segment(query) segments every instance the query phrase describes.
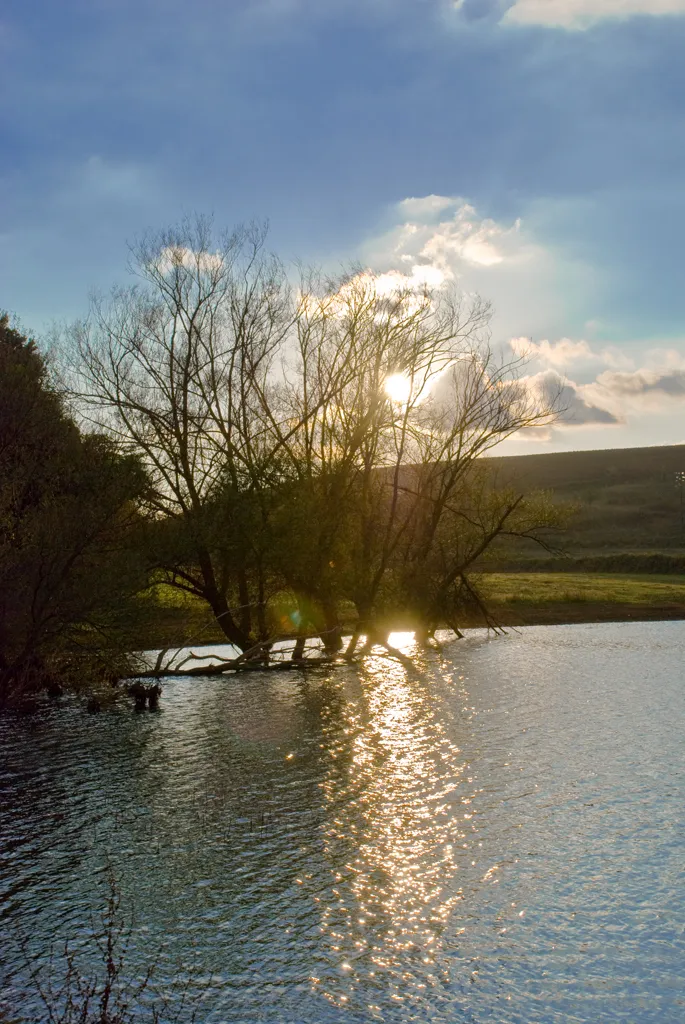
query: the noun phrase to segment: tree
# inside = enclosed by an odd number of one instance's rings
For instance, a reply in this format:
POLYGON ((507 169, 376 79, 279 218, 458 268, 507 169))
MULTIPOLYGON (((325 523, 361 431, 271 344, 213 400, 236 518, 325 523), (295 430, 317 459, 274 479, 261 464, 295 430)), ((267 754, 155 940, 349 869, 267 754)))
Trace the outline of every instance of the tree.
POLYGON ((81 406, 118 445, 141 458, 152 481, 149 561, 168 583, 203 599, 228 640, 245 652, 273 640, 268 611, 279 590, 297 603, 300 634, 319 632, 330 654, 341 647, 340 602, 352 602, 359 621, 348 652, 353 653, 362 632, 373 639, 387 609, 410 609, 422 631, 454 616, 465 593, 478 600, 467 574, 498 537, 518 530, 537 537, 551 522, 548 508, 540 520, 542 506, 484 485, 476 467, 490 449, 519 429, 551 422, 555 400, 532 395, 521 376, 521 359, 497 360, 489 345, 489 304, 448 291, 416 290, 357 269, 337 281, 303 272, 298 289, 290 286, 283 265, 266 251, 264 230, 252 226, 214 240, 209 223, 199 220, 144 239, 132 252, 141 283, 95 302, 89 318, 72 331, 79 356, 77 391, 81 406))
POLYGON ((127 290, 116 290, 107 302, 95 302, 88 321, 76 325, 73 333, 80 357, 80 401, 110 436, 143 459, 154 486, 148 503, 153 514, 170 525, 178 544, 158 561, 166 582, 205 600, 227 639, 245 651, 253 642, 249 573, 256 572, 262 615, 267 598, 261 560, 259 516, 266 516, 268 490, 277 482, 278 460, 261 428, 261 405, 269 391, 274 361, 292 326, 293 312, 290 292, 280 262, 264 252, 264 231, 254 226, 222 237, 214 248, 209 224, 202 220, 144 239, 134 250, 134 265, 143 282, 127 290))
MULTIPOLYGON (((477 298, 467 302, 456 293, 381 286, 373 275, 358 271, 343 281, 319 283, 316 279, 305 282, 298 321, 298 341, 283 388, 286 409, 270 423, 277 437, 280 422, 301 424, 282 441, 296 485, 283 511, 291 527, 284 549, 291 563, 282 569, 293 587, 318 598, 324 610, 335 610, 341 597, 353 601, 359 620, 349 650, 354 651, 357 633, 376 640, 378 619, 407 610, 423 633, 443 622, 455 622, 456 594, 477 597, 465 574, 499 536, 519 531, 539 538, 555 517, 548 504, 534 503, 485 485, 476 468, 488 450, 521 428, 549 423, 555 415, 554 395, 542 401, 524 386, 521 359, 497 361, 488 344, 489 306, 477 298)), ((327 632, 335 637, 335 614, 326 615, 327 632)))
POLYGON ((0 705, 26 691, 43 687, 53 674, 83 673, 85 660, 104 673, 114 671, 115 638, 131 608, 127 601, 143 585, 129 541, 135 520, 135 504, 145 485, 144 473, 135 457, 122 458, 105 437, 83 437, 64 409, 60 397, 51 386, 46 365, 34 342, 12 327, 6 314, 0 318, 0 705))

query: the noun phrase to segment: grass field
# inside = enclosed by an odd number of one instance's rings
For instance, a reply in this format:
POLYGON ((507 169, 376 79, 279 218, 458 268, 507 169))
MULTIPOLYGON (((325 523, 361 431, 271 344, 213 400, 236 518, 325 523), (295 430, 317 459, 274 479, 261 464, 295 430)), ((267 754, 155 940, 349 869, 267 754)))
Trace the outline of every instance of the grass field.
MULTIPOLYGON (((630 552, 676 552, 685 549, 685 487, 680 481, 680 475, 685 469, 685 445, 629 449, 567 452, 491 458, 483 461, 491 468, 495 480, 524 492, 540 489, 550 492, 554 501, 571 504, 577 512, 559 541, 567 554, 577 557, 590 553, 607 556, 630 552)), ((583 566, 580 571, 632 572, 631 567, 616 566, 583 566)), ((512 552, 518 552, 519 557, 535 557, 541 554, 525 544, 511 544, 512 552)), ((516 566, 522 572, 525 566, 516 566)))
MULTIPOLYGON (((478 585, 497 620, 506 626, 654 619, 685 619, 685 575, 668 575, 576 573, 536 573, 499 573, 485 574, 478 578, 478 585)), ((224 637, 202 601, 160 584, 151 597, 159 609, 152 630, 155 636, 146 638, 149 646, 158 646, 220 642, 224 637)), ((462 624, 472 626, 482 624, 475 619, 462 624)))
POLYGON ((685 618, 685 576, 549 573, 495 573, 479 577, 480 588, 496 617, 506 624, 552 623, 630 619, 685 618))
POLYGON ((685 576, 656 576, 612 574, 532 573, 487 574, 480 578, 480 588, 489 599, 498 603, 505 602, 543 603, 548 602, 608 602, 622 604, 685 604, 685 576))

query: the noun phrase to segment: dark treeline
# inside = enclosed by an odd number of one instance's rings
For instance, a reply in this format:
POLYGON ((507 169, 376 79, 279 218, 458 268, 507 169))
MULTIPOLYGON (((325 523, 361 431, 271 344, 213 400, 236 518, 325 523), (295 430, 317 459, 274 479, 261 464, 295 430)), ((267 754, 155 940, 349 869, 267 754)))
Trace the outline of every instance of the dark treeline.
POLYGON ((535 396, 519 381, 520 361, 498 361, 488 345, 489 308, 482 300, 404 288, 401 280, 355 271, 334 282, 306 272, 294 287, 280 262, 265 250, 263 231, 247 227, 216 241, 201 220, 144 240, 133 253, 139 284, 94 302, 88 318, 69 329, 63 348, 62 395, 53 387, 36 346, 3 321, 0 344, 0 684, 5 700, 9 692, 88 670, 118 675, 153 588, 172 587, 200 600, 227 640, 246 653, 284 633, 300 638, 320 634, 329 656, 342 651, 343 619, 353 619, 345 656, 367 649, 400 617, 427 638, 439 624, 458 628, 466 607, 490 618, 469 572, 494 546, 511 536, 543 541, 559 524, 559 511, 544 494, 524 496, 514 486, 496 490, 480 458, 512 432, 551 421, 554 396, 535 396))
POLYGON ((98 676, 104 677, 122 669, 127 630, 138 612, 138 595, 146 585, 145 571, 132 540, 147 481, 140 459, 123 454, 107 436, 81 433, 65 410, 62 398, 50 385, 45 362, 32 341, 13 329, 6 316, 0 318, 0 706, 18 693, 98 676))

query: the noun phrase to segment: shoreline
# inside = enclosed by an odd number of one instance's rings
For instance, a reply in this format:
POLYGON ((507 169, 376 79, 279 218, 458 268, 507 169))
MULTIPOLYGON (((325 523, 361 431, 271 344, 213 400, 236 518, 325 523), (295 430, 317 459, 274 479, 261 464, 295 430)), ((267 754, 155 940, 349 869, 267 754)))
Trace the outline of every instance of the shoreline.
MULTIPOLYGON (((499 625, 504 629, 512 629, 530 626, 565 625, 622 622, 685 621, 685 604, 666 604, 662 605, 630 604, 615 602, 521 602, 494 603, 490 606, 499 625)), ((203 637, 183 638, 175 629, 173 640, 170 622, 167 627, 147 638, 146 649, 217 646, 227 644, 226 639, 218 629, 207 629, 203 637)), ((460 627, 466 630, 487 628, 483 619, 469 617, 460 622, 460 627)), ((387 628, 389 632, 413 631, 414 627, 409 623, 400 621, 387 628)))
MULTIPOLYGON (((484 599, 496 622, 505 629, 539 625, 562 625, 612 622, 685 620, 685 576, 672 576, 625 574, 498 573, 483 575, 479 579, 484 599)), ((216 624, 208 618, 207 611, 198 601, 184 599, 157 605, 156 612, 146 623, 136 641, 137 649, 148 649, 225 644, 227 639, 216 624)), ((416 623, 399 613, 378 623, 389 631, 414 631, 416 623)), ((461 616, 459 626, 464 629, 482 628, 488 625, 479 614, 474 612, 461 616)), ((348 608, 340 608, 341 628, 351 632, 355 621, 348 608)))
POLYGON ((669 621, 685 620, 685 605, 652 605, 605 602, 579 602, 541 603, 537 604, 522 602, 493 607, 493 611, 503 628, 539 625, 555 625, 586 624, 608 622, 669 621))

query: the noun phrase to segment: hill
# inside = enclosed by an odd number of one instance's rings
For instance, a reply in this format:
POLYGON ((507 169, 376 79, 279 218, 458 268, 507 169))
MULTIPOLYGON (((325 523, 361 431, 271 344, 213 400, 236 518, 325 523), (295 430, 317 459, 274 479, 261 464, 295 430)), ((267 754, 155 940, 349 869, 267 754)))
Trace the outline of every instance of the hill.
POLYGON ((550 491, 555 501, 574 504, 577 510, 569 529, 560 542, 567 556, 563 559, 552 559, 531 545, 521 545, 509 551, 497 567, 526 569, 669 573, 685 571, 685 445, 493 457, 489 461, 498 484, 512 486, 525 492, 539 489, 550 491))

